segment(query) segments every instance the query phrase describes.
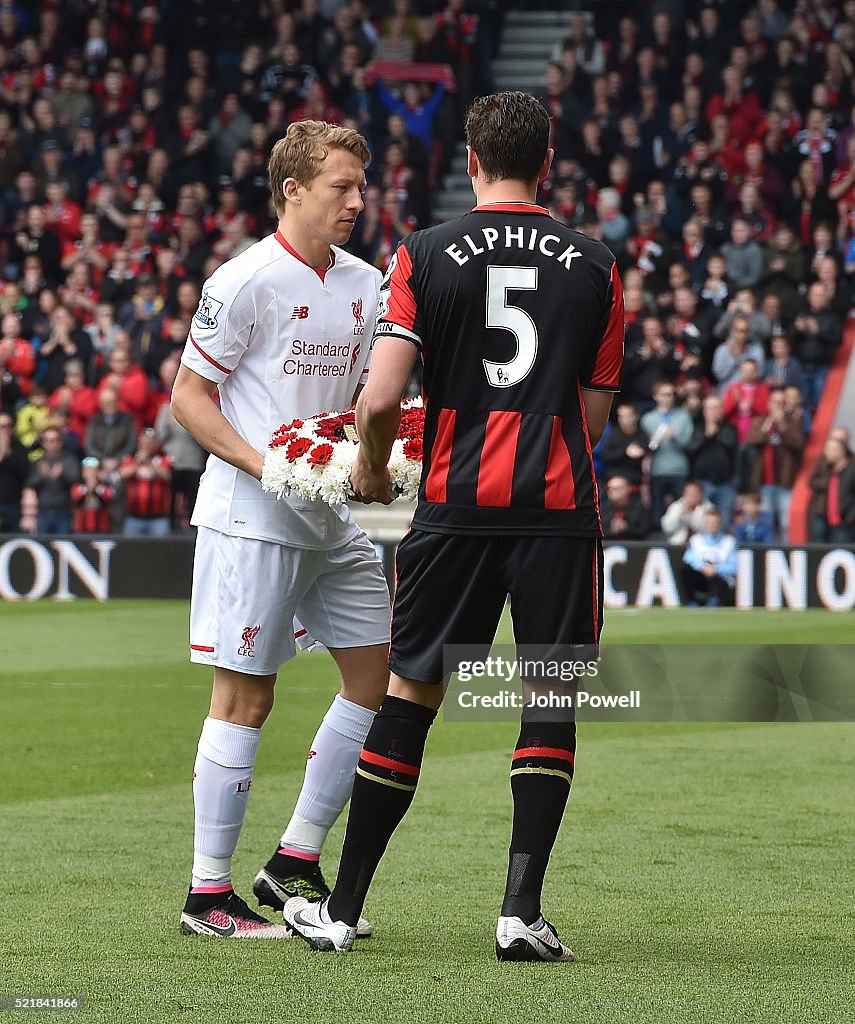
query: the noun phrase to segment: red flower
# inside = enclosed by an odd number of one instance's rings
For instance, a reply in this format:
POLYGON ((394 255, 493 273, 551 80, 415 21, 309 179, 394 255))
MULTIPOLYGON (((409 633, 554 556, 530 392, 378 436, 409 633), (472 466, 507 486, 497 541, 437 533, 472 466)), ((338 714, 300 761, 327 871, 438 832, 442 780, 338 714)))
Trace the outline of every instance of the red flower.
POLYGON ((296 431, 290 430, 283 433, 277 432, 271 441, 269 447, 274 448, 284 446, 294 439, 297 435, 296 431))
POLYGON ((316 434, 328 441, 339 441, 343 439, 343 418, 340 416, 331 416, 318 421, 316 428, 316 434))
POLYGON ((405 441, 403 448, 404 455, 409 459, 413 461, 421 461, 423 457, 423 440, 419 437, 415 437, 405 441))
POLYGON ((424 429, 424 409, 419 407, 410 409, 403 413, 398 434, 399 439, 404 439, 412 437, 421 437, 424 429))
POLYGON ((322 466, 327 464, 331 460, 334 450, 331 444, 326 443, 318 445, 312 449, 311 453, 307 461, 310 465, 317 466, 322 466))
POLYGON ((312 447, 313 443, 310 438, 298 438, 289 442, 286 452, 286 457, 289 462, 294 462, 305 454, 312 447))
POLYGON ((324 425, 317 428, 316 433, 318 437, 326 441, 335 442, 339 442, 342 438, 339 430, 329 425, 324 425))

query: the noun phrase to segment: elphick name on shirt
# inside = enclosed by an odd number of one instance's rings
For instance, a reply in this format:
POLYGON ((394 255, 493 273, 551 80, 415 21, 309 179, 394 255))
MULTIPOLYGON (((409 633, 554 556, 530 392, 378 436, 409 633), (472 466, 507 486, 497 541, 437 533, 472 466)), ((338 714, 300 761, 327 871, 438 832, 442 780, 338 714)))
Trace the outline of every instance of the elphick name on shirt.
POLYGON ((537 251, 560 262, 567 270, 571 269, 573 260, 584 255, 572 244, 567 245, 559 236, 549 232, 543 233, 536 227, 505 225, 501 228, 487 227, 463 235, 458 244, 453 243, 445 248, 444 252, 460 266, 464 266, 471 258, 488 254, 499 248, 525 250, 533 252, 537 251))

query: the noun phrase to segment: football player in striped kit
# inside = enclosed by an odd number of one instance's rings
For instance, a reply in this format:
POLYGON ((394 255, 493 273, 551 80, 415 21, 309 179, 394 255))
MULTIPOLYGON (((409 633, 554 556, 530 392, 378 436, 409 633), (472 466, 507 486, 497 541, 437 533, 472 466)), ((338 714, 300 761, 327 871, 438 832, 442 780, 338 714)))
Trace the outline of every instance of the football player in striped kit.
MULTIPOLYGON (((602 620, 602 536, 592 452, 604 429, 622 366, 624 326, 623 292, 614 257, 605 245, 555 221, 535 200, 538 183, 550 172, 548 113, 532 96, 506 92, 476 100, 467 117, 469 168, 477 199, 474 210, 457 220, 411 235, 400 244, 381 291, 371 378, 356 409, 362 449, 350 480, 365 501, 387 501, 389 453, 398 427, 400 400, 416 358, 422 357, 427 400, 421 489, 412 528, 399 546, 390 656, 391 684, 361 752, 337 882, 329 899, 317 904, 296 897, 285 905, 284 917, 318 950, 349 950, 369 883, 395 827, 403 819, 415 792, 427 733, 443 697, 443 646, 465 644, 488 650, 509 595, 517 645, 535 645, 551 658, 583 645, 597 650, 602 620)), ((514 813, 506 890, 495 934, 499 960, 571 961, 575 957, 541 913, 540 899, 544 876, 570 790, 576 747, 575 719, 570 714, 524 712, 511 770, 514 813)))

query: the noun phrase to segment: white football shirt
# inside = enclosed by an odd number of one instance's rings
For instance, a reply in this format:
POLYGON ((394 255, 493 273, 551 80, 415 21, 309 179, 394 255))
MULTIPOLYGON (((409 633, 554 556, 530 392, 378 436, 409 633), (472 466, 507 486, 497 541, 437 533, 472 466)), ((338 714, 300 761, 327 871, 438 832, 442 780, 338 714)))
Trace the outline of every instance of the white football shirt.
MULTIPOLYGON (((349 407, 358 384, 365 383, 381 278, 379 270, 340 249, 332 248, 329 269, 320 273, 305 263, 277 231, 219 267, 206 283, 181 359, 185 366, 219 385, 220 409, 241 436, 263 453, 274 430, 291 420, 349 407)), ((333 548, 346 542, 360 531, 346 506, 333 508, 320 501, 282 500, 262 491, 259 481, 210 454, 201 483, 191 524, 231 534, 313 549, 333 548)))

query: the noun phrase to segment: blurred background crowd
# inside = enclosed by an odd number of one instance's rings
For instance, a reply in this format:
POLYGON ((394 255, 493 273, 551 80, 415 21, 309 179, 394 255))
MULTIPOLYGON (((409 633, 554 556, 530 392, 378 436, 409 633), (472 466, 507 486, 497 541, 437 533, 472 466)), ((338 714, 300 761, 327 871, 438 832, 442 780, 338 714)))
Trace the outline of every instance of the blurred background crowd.
MULTIPOLYGON (((383 270, 404 235, 430 225, 461 134, 463 111, 473 96, 490 90, 507 8, 527 5, 472 0, 258 0, 0 0, 0 531, 166 533, 187 528, 205 456, 171 416, 167 400, 204 279, 275 226, 265 177, 269 150, 289 122, 308 117, 343 122, 364 132, 373 152, 365 207, 348 248, 383 270)), ((605 241, 617 255, 625 286, 627 327, 625 375, 610 427, 597 452, 606 536, 625 540, 659 536, 678 544, 701 532, 711 505, 721 512, 720 528, 749 543, 786 539, 792 488, 853 300, 855 278, 855 0, 657 1, 566 5, 565 31, 544 66, 542 99, 551 114, 556 161, 540 199, 555 217, 605 241)), ((836 427, 812 471, 811 540, 855 542, 855 471, 847 430, 836 427)))

